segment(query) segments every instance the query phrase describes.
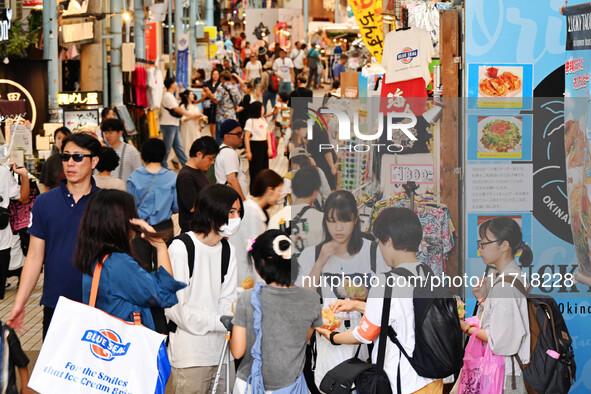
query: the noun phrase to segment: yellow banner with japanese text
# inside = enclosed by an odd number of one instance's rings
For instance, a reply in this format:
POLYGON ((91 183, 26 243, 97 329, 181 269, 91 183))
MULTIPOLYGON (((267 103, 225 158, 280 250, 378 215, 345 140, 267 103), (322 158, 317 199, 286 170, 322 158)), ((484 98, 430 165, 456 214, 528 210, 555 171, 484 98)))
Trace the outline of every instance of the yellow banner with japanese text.
POLYGON ((349 0, 349 4, 358 23, 362 39, 366 46, 377 61, 381 63, 383 50, 383 41, 384 35, 383 31, 382 8, 383 5, 382 0, 349 0))

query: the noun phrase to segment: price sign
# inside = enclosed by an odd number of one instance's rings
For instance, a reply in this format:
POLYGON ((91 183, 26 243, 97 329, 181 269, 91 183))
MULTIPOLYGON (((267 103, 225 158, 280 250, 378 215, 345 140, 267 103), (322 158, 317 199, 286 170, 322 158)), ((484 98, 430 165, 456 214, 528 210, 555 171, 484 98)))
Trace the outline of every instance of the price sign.
POLYGON ((406 165, 391 164, 391 184, 402 184, 411 181, 415 182, 417 184, 434 184, 434 166, 429 164, 417 165, 410 164, 406 165))

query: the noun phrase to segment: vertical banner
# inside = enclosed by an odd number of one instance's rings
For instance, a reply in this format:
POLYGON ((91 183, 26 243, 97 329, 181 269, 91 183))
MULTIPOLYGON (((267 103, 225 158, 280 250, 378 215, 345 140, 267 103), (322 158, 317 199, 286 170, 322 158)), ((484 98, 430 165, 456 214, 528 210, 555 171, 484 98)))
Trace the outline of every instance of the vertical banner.
POLYGON ((176 79, 178 84, 181 89, 186 89, 190 86, 189 83, 189 38, 188 34, 184 33, 180 35, 179 43, 177 64, 176 71, 176 79))
POLYGON ((380 64, 382 60, 383 44, 384 36, 382 14, 382 0, 349 0, 349 4, 358 23, 362 39, 366 46, 380 64))
MULTIPOLYGON (((466 271, 468 275, 483 275, 484 265, 476 245, 479 225, 488 218, 502 215, 512 217, 521 227, 524 241, 531 246, 534 258, 532 264, 521 266, 536 294, 548 294, 556 299, 573 340, 573 348, 577 365, 577 377, 569 393, 588 393, 591 389, 591 332, 589 328, 591 309, 591 283, 584 280, 584 266, 589 272, 589 239, 580 232, 591 231, 591 223, 585 224, 591 209, 587 197, 586 166, 589 155, 587 139, 589 104, 587 95, 591 57, 591 51, 566 49, 567 29, 570 45, 591 43, 589 34, 574 30, 576 22, 567 27, 567 19, 559 12, 565 1, 513 0, 496 1, 472 0, 466 2, 465 33, 465 95, 467 99, 465 119, 466 219, 466 271), (564 279, 574 274, 577 278, 573 285, 564 279), (577 207, 573 210, 573 197, 577 207), (565 130, 567 148, 565 153, 565 130), (582 230, 575 233, 574 227, 582 230)), ((589 16, 582 18, 580 26, 588 27, 589 16)), ((472 297, 471 290, 466 289, 466 297, 472 297)))
POLYGON ((569 209, 574 246, 578 262, 578 268, 575 276, 578 281, 587 285, 591 285, 591 261, 590 257, 591 225, 591 203, 589 199, 591 184, 591 160, 589 138, 591 134, 589 130, 591 125, 590 83, 591 71, 591 26, 589 22, 591 15, 591 6, 577 6, 577 13, 567 14, 567 30, 565 72, 565 141, 564 145, 568 183, 569 209))
POLYGON ((158 31, 157 23, 147 23, 145 30, 145 52, 146 60, 152 61, 156 61, 158 54, 158 47, 157 43, 158 31))

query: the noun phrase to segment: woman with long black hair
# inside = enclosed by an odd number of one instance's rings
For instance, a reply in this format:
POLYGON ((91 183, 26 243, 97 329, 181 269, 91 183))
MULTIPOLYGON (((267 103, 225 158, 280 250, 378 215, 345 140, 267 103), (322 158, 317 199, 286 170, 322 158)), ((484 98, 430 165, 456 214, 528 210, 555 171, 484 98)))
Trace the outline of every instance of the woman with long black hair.
POLYGON ((79 235, 74 256, 74 264, 83 273, 82 286, 82 298, 85 303, 89 302, 93 276, 98 264, 102 265, 96 303, 97 308, 128 322, 134 322, 133 313, 140 312, 142 324, 151 329, 155 329, 150 307, 171 307, 178 302, 176 292, 187 285, 174 280, 167 247, 161 236, 146 222, 138 218, 133 197, 128 193, 111 189, 105 189, 93 193, 88 202, 81 221, 79 235), (148 273, 134 257, 131 241, 136 234, 141 234, 157 251, 158 270, 148 273))
MULTIPOLYGON (((299 269, 297 285, 321 292, 324 309, 339 299, 351 299, 365 301, 369 287, 369 276, 389 271, 371 236, 362 232, 356 200, 351 192, 340 190, 331 194, 325 202, 323 223, 324 239, 320 245, 307 247, 298 258, 299 269)), ((318 387, 322 379, 327 372, 343 361, 354 356, 357 346, 345 345, 337 347, 333 346, 324 337, 317 335, 316 344, 317 348, 316 367, 314 374, 315 383, 318 387)), ((362 315, 358 312, 350 312, 345 318, 345 327, 355 327, 361 320, 362 315)), ((366 359, 368 355, 366 346, 362 346, 359 359, 366 359)))

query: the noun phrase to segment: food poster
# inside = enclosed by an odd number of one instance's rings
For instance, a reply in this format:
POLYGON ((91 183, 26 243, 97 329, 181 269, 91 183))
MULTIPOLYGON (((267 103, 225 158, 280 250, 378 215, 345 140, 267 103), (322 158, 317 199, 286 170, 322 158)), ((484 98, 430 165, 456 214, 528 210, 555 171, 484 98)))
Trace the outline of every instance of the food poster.
POLYGON ((591 56, 591 26, 582 22, 591 16, 591 7, 587 7, 586 11, 566 15, 568 31, 567 36, 565 68, 565 102, 564 135, 565 163, 567 175, 567 186, 569 201, 569 211, 574 245, 578 264, 578 268, 575 274, 578 281, 591 286, 591 204, 590 200, 591 190, 591 158, 589 138, 591 137, 591 105, 589 101, 590 94, 591 56))
POLYGON ((516 115, 468 115, 467 119, 468 123, 468 129, 477 131, 469 133, 467 144, 467 155, 469 160, 491 159, 509 161, 531 161, 532 157, 532 115, 524 114, 516 115))
MULTIPOLYGON (((564 138, 565 106, 563 95, 565 91, 565 60, 572 56, 566 52, 567 18, 559 12, 565 0, 508 0, 500 1, 472 0, 465 3, 465 55, 464 96, 468 98, 464 120, 464 174, 472 167, 531 164, 532 183, 530 210, 526 211, 505 208, 482 211, 464 209, 465 217, 463 233, 466 274, 482 276, 485 268, 476 248, 478 229, 483 217, 503 215, 520 216, 524 240, 529 243, 533 251, 534 259, 532 265, 520 267, 530 278, 557 275, 545 287, 536 282, 534 293, 552 295, 559 304, 571 335, 577 368, 576 380, 571 388, 570 393, 591 393, 591 332, 588 328, 591 318, 591 287, 581 282, 569 287, 564 280, 566 275, 577 272, 579 264, 573 243, 569 210, 564 138), (518 146, 505 152, 479 148, 483 127, 490 122, 480 123, 486 117, 498 120, 521 117, 521 158, 502 157, 501 154, 518 154, 518 146), (497 78, 507 71, 522 79, 521 87, 500 98, 489 88, 498 84, 493 82, 495 73, 497 78), (501 108, 479 103, 506 102, 501 108), (527 157, 526 142, 531 148, 531 157, 527 157), (515 103, 520 95, 522 104, 519 108, 515 103), (531 132, 524 126, 531 121, 531 132), (486 96, 487 88, 492 97, 486 96)), ((465 292, 468 302, 466 310, 469 316, 475 304, 469 285, 465 292)), ((570 0, 568 6, 584 3, 579 0, 570 0)), ((508 127, 494 126, 496 134, 508 127)), ((591 63, 584 63, 587 72, 591 71, 591 63)), ((467 183, 465 191, 475 186, 467 183)))
POLYGON ((532 105, 533 87, 533 64, 508 64, 488 63, 484 64, 472 63, 468 65, 467 77, 468 89, 468 105, 470 109, 483 108, 512 109, 531 109, 532 105))

